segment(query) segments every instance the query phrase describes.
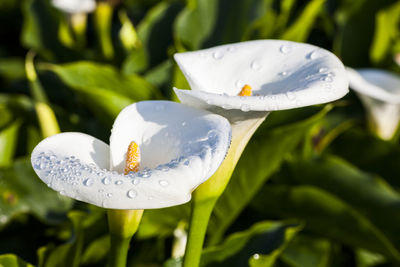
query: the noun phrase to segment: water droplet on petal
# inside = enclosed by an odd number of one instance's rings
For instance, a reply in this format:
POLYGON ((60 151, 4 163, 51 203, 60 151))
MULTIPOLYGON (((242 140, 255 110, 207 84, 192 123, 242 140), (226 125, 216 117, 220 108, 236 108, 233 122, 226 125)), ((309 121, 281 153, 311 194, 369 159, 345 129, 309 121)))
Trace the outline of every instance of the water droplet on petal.
POLYGON ((256 261, 257 260, 260 258, 260 255, 258 254, 254 254, 253 257, 256 261))
POLYGON ((231 46, 230 45, 227 49, 228 52, 232 52, 235 51, 235 47, 231 46))
POLYGON ((212 55, 214 59, 219 60, 223 58, 224 54, 220 51, 214 51, 212 55))
POLYGON ((260 70, 262 67, 261 63, 257 60, 255 60, 251 63, 250 67, 252 67, 250 68, 256 71, 260 70))
POLYGON ((138 179, 133 179, 132 182, 133 185, 138 185, 140 182, 140 180, 138 179))
POLYGON ((329 76, 327 76, 322 79, 327 82, 332 82, 332 78, 329 76))
POLYGON ((246 104, 241 105, 241 108, 240 108, 243 112, 247 112, 250 111, 250 106, 246 104))
POLYGON ((287 45, 282 45, 280 48, 280 52, 284 54, 286 54, 290 53, 292 49, 291 46, 287 45))
POLYGON ((87 186, 92 186, 94 183, 93 179, 89 178, 87 180, 86 178, 83 182, 84 185, 87 186))
POLYGON ((296 98, 296 94, 294 92, 290 92, 290 91, 286 93, 287 98, 292 101, 293 100, 297 99, 296 98))
POLYGON ((183 121, 181 125, 183 126, 186 126, 187 123, 184 121, 184 123, 183 121))
POLYGON ((132 189, 128 191, 127 194, 128 197, 133 199, 134 198, 137 196, 137 192, 134 190, 132 189))
POLYGON ((288 73, 285 71, 281 72, 278 74, 281 76, 286 76, 288 73))
POLYGON ((111 193, 107 193, 107 197, 109 197, 109 198, 113 196, 113 194, 111 193))
POLYGON ((102 183, 106 185, 109 185, 111 183, 111 179, 109 177, 105 177, 102 179, 102 183))
POLYGON ((123 183, 123 181, 121 180, 119 180, 114 183, 117 185, 122 185, 123 183))
POLYGON ((162 187, 167 187, 169 184, 169 182, 165 180, 160 180, 159 183, 162 187))
POLYGON ((323 73, 328 71, 328 69, 326 68, 320 68, 319 71, 319 73, 323 73))
POLYGON ((313 60, 317 58, 318 58, 319 54, 317 50, 316 50, 314 51, 313 51, 306 56, 306 59, 313 60))
POLYGON ((241 89, 242 87, 243 89, 244 83, 244 82, 240 80, 237 80, 235 83, 235 85, 236 87, 241 89))

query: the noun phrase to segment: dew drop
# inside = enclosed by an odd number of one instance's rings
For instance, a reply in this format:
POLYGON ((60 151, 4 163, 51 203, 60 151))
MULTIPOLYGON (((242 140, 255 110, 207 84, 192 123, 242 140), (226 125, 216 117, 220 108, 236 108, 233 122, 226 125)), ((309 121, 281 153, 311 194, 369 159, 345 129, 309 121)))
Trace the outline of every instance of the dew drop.
POLYGON ((332 82, 332 78, 329 76, 327 76, 322 79, 327 82, 332 82))
POLYGON ((185 126, 187 125, 187 122, 183 121, 185 122, 181 122, 183 123, 180 125, 185 126))
POLYGON ((140 182, 140 180, 138 179, 133 179, 132 184, 134 185, 138 185, 140 182))
POLYGON ((281 76, 286 76, 288 73, 285 71, 281 72, 278 74, 281 76))
POLYGON ((61 195, 66 195, 66 192, 63 190, 59 192, 61 195))
POLYGON ((228 52, 232 52, 235 51, 235 47, 231 46, 230 45, 227 49, 228 52))
POLYGON ((292 101, 296 99, 296 94, 294 92, 290 92, 290 91, 286 93, 287 98, 292 101))
POLYGON ((92 186, 94 183, 94 181, 90 178, 86 179, 83 181, 83 183, 84 185, 90 187, 88 186, 92 186))
POLYGON ((313 51, 306 56, 306 59, 313 60, 319 57, 319 53, 318 50, 314 50, 316 51, 313 51))
POLYGON ((160 180, 159 182, 160 186, 165 187, 167 187, 169 184, 169 182, 165 180, 160 180))
POLYGON ((118 180, 114 183, 117 185, 122 185, 123 183, 123 181, 122 180, 118 180))
POLYGON ((250 111, 250 106, 245 104, 241 105, 241 108, 240 108, 243 112, 247 112, 250 111))
POLYGON ((228 104, 223 104, 222 107, 224 109, 229 110, 227 109, 232 109, 232 107, 228 104))
POLYGON ((150 138, 148 138, 144 140, 143 143, 143 144, 147 145, 150 144, 150 140, 151 142, 150 138))
POLYGON ((324 68, 320 68, 319 71, 319 73, 323 73, 328 71, 328 69, 323 67, 324 68))
POLYGON ((107 195, 106 193, 107 197, 111 198, 113 195, 112 193, 107 193, 107 195))
POLYGON ((244 85, 244 82, 240 80, 237 80, 235 83, 235 85, 236 87, 241 89, 244 85))
POLYGON ((132 189, 128 191, 127 194, 128 197, 133 199, 134 198, 137 196, 137 192, 134 190, 132 189))
POLYGON ((258 60, 254 60, 251 64, 250 66, 251 68, 252 69, 256 71, 260 70, 262 67, 262 66, 258 60))
POLYGON ((284 54, 286 54, 290 53, 292 49, 291 46, 286 45, 282 45, 280 48, 280 52, 284 54))
POLYGON ((105 177, 102 179, 102 183, 105 185, 109 185, 111 183, 111 179, 109 177, 105 177))
POLYGON ((219 60, 223 58, 224 54, 220 51, 214 51, 212 55, 214 59, 219 60))
POLYGON ((260 258, 260 255, 258 254, 254 254, 253 257, 256 261, 257 260, 260 258))

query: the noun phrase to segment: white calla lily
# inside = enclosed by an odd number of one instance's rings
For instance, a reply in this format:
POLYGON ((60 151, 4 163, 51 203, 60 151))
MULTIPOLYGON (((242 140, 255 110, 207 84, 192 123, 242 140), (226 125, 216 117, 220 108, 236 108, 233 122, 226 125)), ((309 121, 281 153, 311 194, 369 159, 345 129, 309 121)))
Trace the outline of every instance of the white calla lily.
POLYGON ((94 11, 96 7, 96 1, 94 0, 52 0, 51 2, 53 6, 62 11, 68 13, 72 14, 81 13, 89 13, 94 11))
POLYGON ((258 40, 240 43, 224 45, 199 51, 175 54, 175 59, 189 83, 191 90, 174 89, 182 103, 214 112, 227 118, 232 125, 232 144, 225 160, 213 177, 199 187, 194 193, 194 200, 187 248, 183 266, 198 266, 206 227, 215 202, 225 189, 236 164, 250 138, 271 111, 289 109, 334 101, 344 96, 348 91, 348 81, 345 68, 340 60, 330 52, 312 45, 278 40, 258 40))
POLYGON ((355 70, 347 67, 347 73, 349 78, 350 86, 358 95, 366 109, 370 128, 379 136, 384 139, 391 139, 397 130, 400 119, 400 76, 387 71, 376 69, 361 69, 355 70))
POLYGON ((221 116, 173 102, 165 101, 143 101, 126 107, 118 116, 114 124, 110 140, 110 146, 91 136, 81 133, 63 133, 49 137, 38 144, 32 153, 32 164, 36 173, 48 186, 64 195, 89 203, 106 208, 117 209, 145 209, 166 207, 181 204, 190 200, 192 191, 199 185, 208 179, 217 169, 225 157, 230 144, 231 129, 228 121, 221 116), (140 168, 138 172, 131 172, 127 175, 123 175, 123 167, 125 163, 127 151, 131 141, 136 142, 140 148, 141 154, 140 168))
POLYGON ((225 45, 199 51, 175 54, 175 59, 187 79, 192 90, 186 90, 174 89, 182 103, 211 111, 226 117, 232 123, 233 141, 238 138, 247 141, 262 121, 271 111, 289 109, 329 102, 343 97, 348 91, 348 82, 345 69, 341 61, 334 55, 328 51, 312 45, 278 40, 259 40, 225 45), (238 96, 245 84, 251 85, 252 91, 252 96, 238 96))

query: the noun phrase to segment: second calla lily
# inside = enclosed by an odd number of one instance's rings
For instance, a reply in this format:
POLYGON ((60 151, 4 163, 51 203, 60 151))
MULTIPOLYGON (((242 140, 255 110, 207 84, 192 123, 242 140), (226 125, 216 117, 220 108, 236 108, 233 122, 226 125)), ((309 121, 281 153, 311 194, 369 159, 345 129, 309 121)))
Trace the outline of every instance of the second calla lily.
POLYGON ((374 69, 362 69, 356 70, 349 68, 347 68, 351 88, 356 91, 366 109, 370 128, 374 132, 383 139, 391 139, 397 130, 400 119, 400 77, 393 73, 384 70, 374 69))
POLYGON ((230 144, 231 132, 229 122, 221 116, 173 102, 163 101, 144 101, 126 107, 118 116, 114 124, 109 145, 91 136, 81 133, 63 133, 47 138, 37 145, 32 154, 32 164, 36 173, 50 187, 64 195, 99 206, 110 209, 144 209, 159 208, 182 204, 190 200, 192 191, 199 185, 208 179, 217 169, 223 160, 230 144), (138 172, 130 172, 124 176, 124 171, 128 148, 133 140, 140 149, 140 159, 138 172))
POLYGON ((312 45, 278 40, 260 40, 220 46, 198 51, 176 54, 175 59, 189 83, 191 90, 174 89, 182 103, 214 112, 225 117, 230 121, 232 128, 232 144, 226 159, 214 176, 196 190, 194 194, 194 210, 192 214, 188 244, 184 262, 184 266, 198 266, 200 258, 200 253, 208 220, 215 202, 222 193, 226 186, 237 162, 247 143, 255 131, 271 111, 289 109, 330 102, 344 96, 348 91, 348 81, 345 69, 341 61, 334 55, 328 51, 312 45))

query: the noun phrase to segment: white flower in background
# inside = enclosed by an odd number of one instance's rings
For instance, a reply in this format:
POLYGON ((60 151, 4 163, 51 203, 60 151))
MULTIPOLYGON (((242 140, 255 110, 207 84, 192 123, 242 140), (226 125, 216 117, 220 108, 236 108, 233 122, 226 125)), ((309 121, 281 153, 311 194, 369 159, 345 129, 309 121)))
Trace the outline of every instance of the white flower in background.
POLYGON ((114 124, 110 140, 110 146, 91 136, 81 133, 62 133, 48 138, 39 143, 32 153, 31 159, 35 172, 48 186, 64 195, 89 203, 106 208, 117 209, 138 209, 161 208, 181 204, 190 200, 192 191, 199 185, 208 179, 217 169, 225 157, 230 144, 231 128, 228 121, 221 116, 193 108, 177 103, 165 101, 144 101, 126 107, 118 116, 114 124))
POLYGON ((79 13, 89 13, 94 11, 96 7, 96 1, 94 0, 52 0, 51 2, 53 6, 62 11, 68 13, 72 14, 79 13))
POLYGON ((350 83, 350 87, 356 92, 366 109, 370 128, 379 136, 384 139, 391 139, 396 131, 400 120, 400 77, 393 73, 387 71, 376 69, 361 69, 355 70, 347 67, 347 71, 350 83))
POLYGON ((328 51, 312 45, 278 40, 260 40, 226 45, 198 51, 175 54, 175 59, 183 72, 192 90, 174 90, 183 103, 211 111, 225 116, 232 123, 232 149, 236 146, 241 147, 236 154, 238 158, 247 142, 257 128, 271 111, 289 109, 329 102, 343 97, 348 91, 348 82, 344 66, 338 58, 328 51))

